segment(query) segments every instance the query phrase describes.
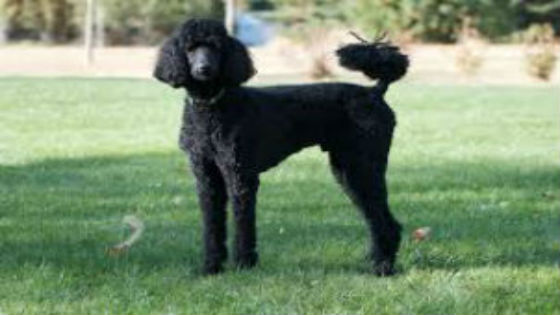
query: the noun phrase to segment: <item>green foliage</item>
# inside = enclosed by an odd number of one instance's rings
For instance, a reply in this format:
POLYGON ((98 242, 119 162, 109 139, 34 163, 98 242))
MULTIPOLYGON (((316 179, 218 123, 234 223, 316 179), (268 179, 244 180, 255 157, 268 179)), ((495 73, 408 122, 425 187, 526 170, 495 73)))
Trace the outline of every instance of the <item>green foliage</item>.
POLYGON ((522 10, 520 5, 520 0, 471 0, 471 3, 467 2, 469 5, 467 15, 474 17, 475 28, 477 28, 482 36, 494 40, 499 41, 505 38, 520 27, 520 22, 522 10))
POLYGON ((420 40, 442 42, 453 42, 457 40, 462 21, 467 15, 474 20, 474 26, 482 36, 495 40, 500 40, 506 37, 514 31, 520 28, 524 21, 523 12, 528 12, 529 8, 525 3, 517 0, 369 0, 340 1, 327 0, 277 0, 272 1, 282 21, 289 25, 297 24, 322 23, 335 21, 348 24, 352 27, 359 26, 365 32, 373 36, 382 31, 392 32, 398 36, 412 37, 420 40))
POLYGON ((8 36, 14 38, 33 38, 40 39, 46 42, 65 42, 73 38, 78 33, 78 26, 75 22, 75 0, 5 0, 0 3, 0 14, 5 16, 8 30, 8 36))
MULTIPOLYGON (((297 42, 307 45, 313 45, 312 42, 321 38, 316 36, 328 34, 328 30, 339 27, 347 20, 347 4, 345 1, 329 0, 271 0, 275 7, 274 13, 266 17, 278 25, 283 35, 288 37, 297 42)), ((322 57, 318 57, 316 65, 322 66, 322 57)))
MULTIPOLYGON (((223 5, 221 0, 125 0, 98 0, 104 15, 104 20, 106 35, 109 43, 120 44, 152 44, 158 42, 165 36, 179 23, 190 17, 213 17, 220 18, 223 13, 223 5)), ((9 32, 12 38, 27 38, 58 42, 67 42, 79 36, 83 23, 85 11, 85 1, 79 0, 3 0, 0 13, 6 17, 9 32)))
POLYGON ((445 1, 434 0, 357 0, 356 4, 349 12, 367 33, 372 34, 385 30, 398 34, 404 32, 409 33, 415 38, 428 41, 449 42, 456 41, 463 17, 470 16, 474 19, 475 26, 483 36, 496 39, 512 32, 516 27, 516 21, 518 13, 518 7, 510 0, 449 0, 445 1))
POLYGON ((189 17, 213 17, 218 18, 222 16, 223 12, 222 0, 192 0, 188 1, 180 0, 104 0, 103 3, 106 13, 106 32, 110 43, 129 44, 147 43, 151 44, 159 42, 166 36, 180 23, 189 17))
POLYGON ((330 0, 271 0, 270 2, 275 8, 275 18, 274 20, 290 27, 299 24, 310 24, 314 27, 324 27, 325 25, 333 22, 338 23, 346 19, 346 8, 349 4, 344 1, 330 0))
POLYGON ((390 201, 394 212, 405 228, 399 260, 403 273, 385 280, 369 275, 365 255, 368 236, 364 222, 332 178, 324 153, 317 149, 305 150, 261 176, 258 219, 261 264, 252 271, 235 271, 230 264, 226 273, 215 277, 201 277, 201 227, 194 182, 176 142, 183 93, 148 80, 0 79, 0 314, 454 314, 560 314, 558 259, 560 178, 557 87, 469 87, 396 84, 387 95, 399 118, 388 174, 390 201), (146 229, 140 241, 121 257, 106 256, 105 249, 123 240, 126 231, 120 220, 130 213, 144 220, 146 229), (430 240, 414 244, 407 235, 422 225, 433 228, 430 240))
POLYGON ((247 5, 249 10, 259 11, 266 10, 271 10, 275 8, 275 7, 272 1, 268 0, 247 0, 247 5))
POLYGON ((524 1, 520 4, 524 7, 523 14, 523 26, 529 26, 532 24, 548 24, 552 25, 557 35, 560 31, 560 1, 556 0, 533 0, 531 1, 524 1))
MULTIPOLYGON (((507 40, 512 33, 523 29, 534 23, 550 23, 557 34, 560 30, 560 0, 536 0, 532 1, 512 0, 246 0, 247 7, 256 10, 270 10, 271 19, 289 27, 295 26, 293 33, 298 33, 308 25, 325 24, 346 24, 350 27, 361 27, 365 33, 373 35, 382 30, 392 32, 398 37, 413 38, 421 40, 441 42, 453 42, 457 40, 457 33, 465 16, 472 17, 475 27, 481 35, 495 41, 507 40)), ((110 43, 121 44, 149 44, 158 42, 186 17, 199 16, 223 17, 223 0, 99 0, 104 8, 107 38, 110 43)), ((76 39, 83 24, 84 0, 1 0, 0 13, 6 17, 8 30, 12 38, 32 38, 58 42, 63 42, 76 39)))

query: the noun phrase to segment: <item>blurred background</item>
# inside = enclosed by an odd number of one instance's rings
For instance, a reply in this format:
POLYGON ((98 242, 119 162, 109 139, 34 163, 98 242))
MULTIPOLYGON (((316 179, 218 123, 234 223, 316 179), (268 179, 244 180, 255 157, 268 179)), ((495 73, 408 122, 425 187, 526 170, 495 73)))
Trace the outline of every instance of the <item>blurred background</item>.
POLYGON ((0 314, 507 314, 560 314, 560 301, 558 297, 560 237, 560 192, 559 65, 560 0, 196 0, 0 0, 0 314), (195 184, 183 153, 177 147, 184 93, 150 78, 158 46, 179 23, 190 17, 222 18, 234 34, 250 47, 258 73, 248 84, 265 85, 333 80, 374 85, 357 73, 344 72, 336 63, 334 52, 343 43, 357 42, 351 31, 370 41, 385 33, 411 57, 410 72, 385 94, 398 119, 387 176, 392 210, 404 227, 398 262, 401 274, 391 279, 375 279, 365 258, 368 237, 361 217, 333 180, 325 154, 318 148, 305 149, 260 177, 258 221, 261 264, 253 272, 237 271, 229 264, 223 277, 200 277, 202 256, 200 215, 195 184), (144 221, 146 229, 141 240, 127 252, 113 255, 113 248, 130 233, 122 219, 131 214, 144 221), (420 239, 415 231, 432 231, 420 239))
POLYGON ((332 52, 342 43, 356 41, 348 32, 353 30, 369 40, 385 32, 411 56, 412 68, 406 80, 433 83, 492 83, 553 84, 559 82, 556 41, 560 31, 560 1, 554 0, 261 0, 2 0, 0 8, 0 75, 8 76, 19 75, 149 77, 158 44, 180 23, 189 17, 210 17, 227 20, 234 33, 251 48, 259 74, 255 80, 268 80, 272 76, 282 81, 329 80, 343 76, 351 79, 352 75, 338 68, 332 52))

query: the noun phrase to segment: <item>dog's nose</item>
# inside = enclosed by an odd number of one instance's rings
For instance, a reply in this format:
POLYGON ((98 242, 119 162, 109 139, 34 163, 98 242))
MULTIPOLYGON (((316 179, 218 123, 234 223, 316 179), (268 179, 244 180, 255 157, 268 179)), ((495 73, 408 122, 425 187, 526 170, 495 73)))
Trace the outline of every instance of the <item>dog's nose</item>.
POLYGON ((211 73, 211 69, 210 65, 202 65, 198 68, 198 72, 203 75, 209 75, 211 73))

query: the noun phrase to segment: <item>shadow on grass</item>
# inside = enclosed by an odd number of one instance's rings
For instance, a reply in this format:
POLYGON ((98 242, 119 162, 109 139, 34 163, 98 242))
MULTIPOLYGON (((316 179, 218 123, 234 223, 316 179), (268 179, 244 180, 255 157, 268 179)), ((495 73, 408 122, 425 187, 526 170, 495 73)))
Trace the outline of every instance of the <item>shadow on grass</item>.
MULTIPOLYGON (((48 265, 84 273, 115 272, 137 267, 147 270, 172 268, 188 274, 196 272, 200 266, 200 235, 199 216, 192 178, 188 174, 185 159, 180 153, 154 153, 126 156, 50 160, 22 166, 0 166, 0 235, 1 269, 16 269, 26 266, 48 265), (120 258, 106 255, 106 248, 125 237, 126 230, 119 221, 123 216, 132 212, 145 220, 146 231, 141 241, 120 258)), ((560 174, 557 167, 542 167, 487 161, 481 164, 450 162, 439 167, 392 165, 390 175, 391 202, 396 216, 405 223, 406 233, 415 227, 429 225, 434 229, 431 241, 416 244, 405 238, 400 255, 402 269, 454 269, 498 265, 524 266, 554 264, 557 260, 558 215, 554 208, 558 200, 556 189, 560 174)), ((259 201, 259 228, 262 263, 260 271, 273 272, 295 268, 304 271, 364 272, 369 268, 364 260, 367 237, 362 221, 332 180, 327 166, 311 159, 290 159, 278 169, 264 175, 259 201)))

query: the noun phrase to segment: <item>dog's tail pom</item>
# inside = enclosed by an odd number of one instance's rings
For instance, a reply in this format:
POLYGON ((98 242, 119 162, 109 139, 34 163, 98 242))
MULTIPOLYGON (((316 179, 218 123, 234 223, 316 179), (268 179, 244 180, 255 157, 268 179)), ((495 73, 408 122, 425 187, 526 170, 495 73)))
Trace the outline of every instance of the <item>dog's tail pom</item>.
POLYGON ((362 43, 350 44, 340 48, 335 52, 339 58, 339 62, 341 66, 350 70, 360 71, 373 80, 379 80, 379 83, 386 86, 393 82, 398 80, 404 76, 409 65, 409 61, 408 56, 400 52, 398 47, 378 39, 371 43, 364 41, 362 43))

